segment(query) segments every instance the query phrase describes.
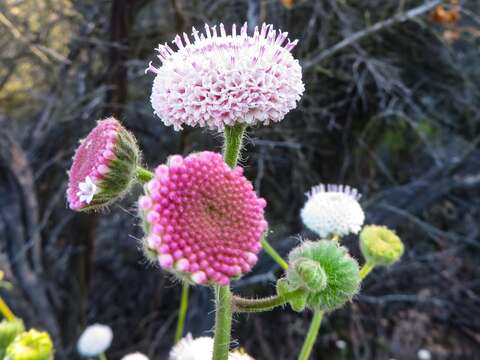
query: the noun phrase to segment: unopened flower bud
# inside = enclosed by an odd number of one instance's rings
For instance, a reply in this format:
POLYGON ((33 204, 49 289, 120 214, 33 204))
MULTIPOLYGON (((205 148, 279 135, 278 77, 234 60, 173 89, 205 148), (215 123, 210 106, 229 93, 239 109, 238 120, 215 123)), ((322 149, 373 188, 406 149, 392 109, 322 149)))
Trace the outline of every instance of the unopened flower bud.
POLYGON ((336 242, 326 240, 314 241, 306 241, 300 246, 291 251, 289 255, 289 266, 286 279, 287 285, 280 283, 277 287, 281 292, 286 290, 290 291, 301 288, 305 290, 305 306, 313 310, 326 311, 330 311, 340 307, 354 296, 359 290, 360 279, 358 263, 350 256, 346 248, 340 245, 336 242))
POLYGON ((19 319, 13 320, 4 320, 0 322, 0 359, 4 359, 6 350, 8 346, 15 338, 19 334, 25 331, 23 321, 19 319))
POLYGON ((33 329, 17 336, 11 344, 7 348, 6 353, 6 357, 9 360, 53 360, 53 343, 48 333, 33 329))
POLYGON ((140 152, 133 135, 129 132, 114 118, 109 118, 105 120, 99 121, 97 125, 81 143, 74 156, 72 166, 69 172, 69 181, 67 193, 67 197, 70 208, 77 211, 85 211, 97 209, 107 206, 125 195, 136 178, 138 165, 140 160, 140 152))
POLYGON ((403 254, 404 250, 404 246, 400 238, 391 230, 384 226, 370 225, 364 227, 360 234, 360 248, 363 255, 367 262, 373 265, 380 266, 387 266, 391 265, 399 260, 403 254))

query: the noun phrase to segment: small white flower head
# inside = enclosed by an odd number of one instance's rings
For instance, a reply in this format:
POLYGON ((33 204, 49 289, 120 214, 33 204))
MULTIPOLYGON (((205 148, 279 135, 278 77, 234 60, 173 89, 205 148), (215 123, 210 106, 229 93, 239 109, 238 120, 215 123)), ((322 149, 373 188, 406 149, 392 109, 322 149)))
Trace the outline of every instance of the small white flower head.
POLYGON ((322 238, 327 238, 331 236, 344 236, 351 233, 356 234, 360 231, 365 219, 364 213, 358 201, 361 196, 357 190, 348 186, 342 185, 327 185, 322 184, 313 187, 307 195, 308 199, 304 207, 301 211, 301 217, 304 225, 317 234, 322 238))
POLYGON ((87 327, 82 334, 79 339, 77 343, 77 349, 80 354, 85 357, 90 357, 97 356, 105 352, 110 346, 113 338, 113 334, 112 329, 108 326, 100 324, 95 324, 87 327))
POLYGON ((189 333, 174 346, 171 351, 169 355, 169 360, 200 360, 211 359, 213 355, 213 345, 214 341, 213 338, 207 337, 201 337, 194 339, 190 333, 189 333))
POLYGON ((134 353, 130 354, 129 354, 123 357, 122 360, 149 360, 149 358, 145 355, 139 352, 134 353))
POLYGON ((340 350, 342 350, 346 349, 347 345, 346 341, 345 341, 341 339, 340 339, 335 342, 336 347, 340 350))
POLYGON ((78 186, 80 190, 76 193, 79 199, 79 201, 84 202, 88 204, 92 201, 95 194, 97 193, 98 189, 96 185, 88 175, 83 182, 80 182, 78 186))
POLYGON ((417 353, 417 358, 420 360, 431 360, 431 352, 427 349, 420 349, 417 353))

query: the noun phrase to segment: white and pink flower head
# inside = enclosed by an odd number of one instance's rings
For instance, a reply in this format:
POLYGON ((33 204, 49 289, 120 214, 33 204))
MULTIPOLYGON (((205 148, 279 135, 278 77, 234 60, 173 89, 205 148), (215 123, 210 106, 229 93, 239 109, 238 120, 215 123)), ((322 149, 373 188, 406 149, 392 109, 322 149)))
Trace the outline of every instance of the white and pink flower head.
POLYGON ((155 254, 161 267, 170 271, 186 281, 201 284, 217 284, 226 285, 233 279, 251 270, 257 260, 257 255, 261 248, 260 239, 268 227, 264 217, 265 200, 257 197, 250 182, 245 178, 241 166, 231 169, 224 161, 221 154, 206 151, 192 154, 184 158, 179 155, 171 156, 167 164, 158 166, 155 171, 155 177, 145 185, 146 195, 139 199, 140 216, 144 219, 145 241, 147 248, 155 254))
POLYGON ((240 123, 249 125, 264 124, 281 121, 288 112, 295 108, 304 90, 301 67, 290 51, 298 44, 296 40, 292 42, 287 38, 288 33, 275 30, 272 25, 263 24, 260 29, 256 27, 252 36, 247 34, 247 23, 237 31, 236 25, 232 25, 231 34, 227 35, 224 25, 217 26, 205 26, 205 33, 200 33, 193 27, 192 39, 186 34, 176 36, 173 42, 178 50, 174 50, 167 44, 161 45, 156 49, 162 65, 157 69, 150 63, 148 70, 156 74, 153 84, 151 102, 155 113, 168 126, 173 125, 175 130, 180 130, 184 125, 205 127, 217 130, 240 123))
POLYGON ((120 197, 126 192, 135 178, 136 170, 139 160, 139 151, 134 138, 117 120, 112 117, 104 120, 98 121, 97 125, 81 143, 74 156, 72 166, 69 172, 69 180, 67 192, 67 198, 70 208, 79 211, 90 210, 106 206, 120 197))

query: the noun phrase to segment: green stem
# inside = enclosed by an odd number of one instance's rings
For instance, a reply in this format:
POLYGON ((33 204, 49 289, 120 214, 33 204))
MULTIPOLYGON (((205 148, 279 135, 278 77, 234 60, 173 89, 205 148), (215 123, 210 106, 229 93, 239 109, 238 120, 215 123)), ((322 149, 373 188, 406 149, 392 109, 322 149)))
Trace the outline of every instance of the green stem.
POLYGON ((247 125, 241 124, 232 126, 226 126, 224 130, 224 159, 227 164, 233 169, 237 164, 241 149, 243 136, 247 125))
POLYGON ((177 343, 183 337, 184 325, 187 311, 188 307, 188 300, 189 286, 187 283, 183 283, 182 288, 180 305, 176 331, 175 336, 175 343, 177 343))
POLYGON ((269 243, 266 239, 265 237, 261 239, 261 244, 263 248, 272 259, 276 262, 277 262, 279 266, 286 270, 288 269, 288 264, 280 255, 269 243))
POLYGON ((12 311, 10 309, 5 301, 0 297, 0 313, 2 313, 5 318, 10 321, 15 320, 16 318, 12 311))
POLYGON ((360 270, 360 277, 362 280, 365 279, 368 274, 374 269, 375 265, 371 263, 367 262, 362 266, 362 267, 360 270))
POLYGON ((99 360, 107 360, 107 358, 105 354, 106 353, 101 353, 99 356, 99 360))
MULTIPOLYGON (((231 335, 232 315, 232 308, 230 287, 228 286, 215 286, 216 305, 215 328, 214 343, 213 360, 227 360, 229 352, 231 335)), ((234 168, 237 164, 242 145, 242 139, 247 126, 240 124, 231 127, 227 126, 224 130, 224 160, 229 167, 234 168)))
POLYGON ((136 172, 136 176, 138 181, 143 184, 146 183, 152 179, 153 179, 154 175, 154 173, 142 167, 138 166, 137 167, 136 172))
POLYGON ((255 299, 248 299, 237 296, 233 296, 232 300, 234 312, 240 313, 251 312, 263 312, 272 310, 276 307, 281 306, 294 299, 304 294, 304 289, 296 289, 281 296, 277 295, 265 298, 255 299))
POLYGON ((301 350, 298 360, 308 360, 312 351, 314 345, 316 341, 321 324, 324 312, 316 310, 315 312, 309 328, 308 333, 301 350))
POLYGON ((230 287, 228 286, 216 286, 215 289, 216 305, 215 328, 213 360, 227 360, 229 353, 231 332, 232 318, 232 308, 230 287))

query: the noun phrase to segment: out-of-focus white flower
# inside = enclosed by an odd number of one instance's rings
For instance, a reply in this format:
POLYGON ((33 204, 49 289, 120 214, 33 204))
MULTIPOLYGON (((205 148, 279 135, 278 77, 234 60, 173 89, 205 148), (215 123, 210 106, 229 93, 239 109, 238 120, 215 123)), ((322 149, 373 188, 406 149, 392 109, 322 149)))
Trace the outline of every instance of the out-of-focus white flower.
POLYGON ((135 352, 137 353, 128 354, 123 357, 122 360, 149 360, 149 358, 145 355, 139 352, 135 352))
MULTIPOLYGON (((210 337, 201 337, 194 339, 190 333, 189 333, 173 347, 169 355, 169 360, 206 360, 212 358, 213 354, 214 339, 210 337)), ((255 360, 244 352, 243 349, 237 349, 229 354, 228 360, 255 360)), ((127 359, 131 360, 135 359, 127 359)))
POLYGON ((169 360, 202 360, 211 359, 213 355, 213 346, 214 342, 213 338, 207 337, 201 337, 194 339, 190 333, 189 333, 174 346, 171 351, 169 355, 169 360))
POLYGON ((81 355, 86 357, 97 356, 105 352, 110 346, 113 338, 113 334, 112 329, 108 326, 100 324, 94 324, 87 327, 82 334, 79 339, 77 343, 77 350, 81 355))
POLYGON ((427 349, 420 349, 417 353, 417 358, 420 360, 431 360, 431 354, 429 350, 427 349))
POLYGON ((347 343, 343 340, 340 339, 335 342, 336 347, 340 350, 342 350, 346 349, 347 345, 347 343))
POLYGON ((358 201, 361 196, 356 189, 343 185, 327 185, 322 184, 313 187, 311 191, 307 193, 308 199, 304 207, 301 212, 301 217, 303 222, 308 228, 316 233, 322 238, 327 238, 331 236, 344 236, 351 233, 356 234, 360 231, 365 219, 364 213, 358 201))
POLYGON ((236 349, 232 352, 229 355, 228 360, 256 360, 249 355, 242 349, 240 348, 241 349, 236 349))

